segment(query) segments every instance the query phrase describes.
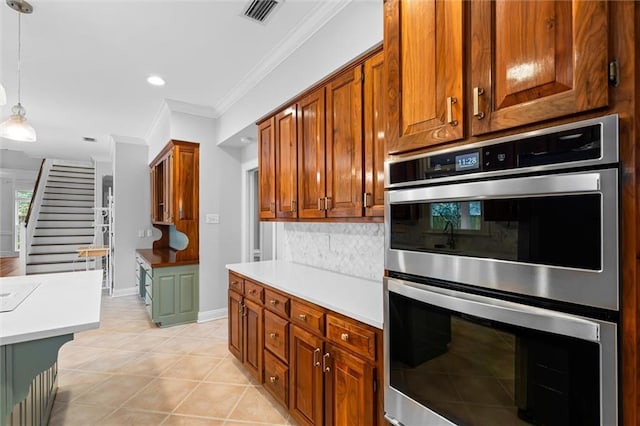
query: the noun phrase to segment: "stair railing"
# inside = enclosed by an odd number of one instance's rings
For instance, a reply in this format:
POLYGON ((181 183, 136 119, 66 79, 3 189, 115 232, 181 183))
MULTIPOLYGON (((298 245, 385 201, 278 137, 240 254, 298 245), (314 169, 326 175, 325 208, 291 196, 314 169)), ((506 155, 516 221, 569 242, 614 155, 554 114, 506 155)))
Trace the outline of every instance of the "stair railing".
POLYGON ((21 230, 20 251, 20 259, 23 270, 26 271, 27 256, 33 240, 33 237, 37 220, 35 220, 39 214, 46 184, 50 172, 52 161, 48 159, 44 159, 42 162, 35 185, 32 198, 24 224, 22 226, 25 230, 21 230))

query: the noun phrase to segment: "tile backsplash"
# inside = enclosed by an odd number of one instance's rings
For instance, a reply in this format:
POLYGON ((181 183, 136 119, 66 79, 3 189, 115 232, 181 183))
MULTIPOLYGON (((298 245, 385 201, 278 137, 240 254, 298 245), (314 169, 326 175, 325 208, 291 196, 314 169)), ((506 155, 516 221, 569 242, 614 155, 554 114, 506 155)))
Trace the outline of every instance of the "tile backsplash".
POLYGON ((376 280, 382 280, 384 269, 384 225, 375 223, 284 223, 282 239, 282 252, 280 257, 284 260, 334 271, 349 275, 376 280))

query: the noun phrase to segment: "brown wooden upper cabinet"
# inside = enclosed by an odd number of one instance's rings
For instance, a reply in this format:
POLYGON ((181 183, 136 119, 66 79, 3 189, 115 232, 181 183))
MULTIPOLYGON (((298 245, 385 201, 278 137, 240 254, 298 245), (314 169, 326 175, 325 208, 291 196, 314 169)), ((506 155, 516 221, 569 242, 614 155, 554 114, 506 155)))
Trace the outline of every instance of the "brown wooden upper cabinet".
POLYGON ((275 141, 275 117, 271 117, 258 125, 259 141, 258 147, 259 151, 259 213, 260 219, 271 219, 276 217, 275 201, 276 181, 275 170, 276 164, 275 141))
POLYGON ((297 153, 296 124, 297 110, 295 104, 275 115, 274 121, 275 129, 275 145, 276 167, 275 187, 276 217, 288 219, 297 218, 297 198, 298 194, 297 181, 297 153))
POLYGON ((489 1, 385 0, 384 47, 387 62, 388 106, 387 153, 394 155, 464 138, 464 128, 470 128, 472 137, 606 106, 608 102, 607 61, 607 6, 605 1, 580 0, 566 1, 531 1, 499 0, 489 1), (465 40, 469 40, 470 48, 464 51, 465 40), (469 60, 463 58, 468 52, 469 60))
POLYGON ((171 141, 167 145, 150 165, 151 175, 152 223, 157 224, 173 224, 177 221, 186 220, 193 220, 198 218, 198 175, 199 153, 198 144, 194 143, 178 141, 171 141))
POLYGON ((564 1, 514 1, 501 0, 492 2, 471 2, 471 65, 470 76, 473 100, 472 134, 477 135, 607 106, 608 101, 607 48, 607 6, 605 1, 582 0, 564 1))
POLYGON ((387 64, 388 106, 387 151, 392 154, 418 149, 433 145, 457 140, 464 137, 462 116, 464 108, 463 72, 463 0, 386 0, 384 4, 384 48, 387 64))
POLYGON ((197 259, 199 255, 198 243, 199 237, 199 144, 190 142, 171 140, 150 164, 151 190, 151 220, 154 225, 167 225, 163 227, 158 227, 163 233, 163 238, 153 243, 155 248, 168 245, 168 225, 175 225, 176 229, 187 236, 189 243, 186 249, 180 251, 179 257, 186 259, 197 259))
POLYGON ((384 216, 384 138, 385 134, 383 74, 384 55, 380 52, 350 66, 301 98, 292 106, 259 123, 260 193, 260 219, 328 219, 339 220, 345 218, 380 217, 384 216), (270 157, 275 151, 275 169, 269 169, 273 163, 270 157), (275 213, 272 207, 275 202, 275 213))

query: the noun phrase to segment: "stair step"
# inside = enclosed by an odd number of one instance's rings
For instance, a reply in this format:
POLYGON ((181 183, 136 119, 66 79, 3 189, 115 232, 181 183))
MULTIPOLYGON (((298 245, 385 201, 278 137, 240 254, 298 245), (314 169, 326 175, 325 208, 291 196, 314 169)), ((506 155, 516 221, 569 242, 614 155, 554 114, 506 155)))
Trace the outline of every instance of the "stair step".
POLYGON ((45 200, 69 200, 90 201, 94 200, 93 194, 89 194, 83 193, 85 194, 65 193, 49 193, 45 191, 43 195, 43 204, 45 200))
POLYGON ((70 252, 48 253, 32 253, 27 256, 27 265, 42 264, 58 263, 65 262, 75 262, 80 259, 77 251, 72 251, 70 252))
POLYGON ((46 184, 46 188, 75 188, 87 190, 94 190, 94 184, 93 180, 89 180, 85 182, 72 181, 54 180, 49 179, 46 184))
POLYGON ((89 213, 68 212, 64 211, 65 212, 41 212, 38 217, 38 221, 88 221, 93 222, 95 218, 93 212, 89 213))
POLYGON ((85 172, 89 171, 93 172, 95 169, 93 166, 89 165, 75 165, 61 164, 56 163, 52 164, 51 169, 55 170, 72 171, 76 171, 85 172))
POLYGON ((59 272, 64 272, 83 271, 86 269, 94 269, 95 260, 91 259, 89 261, 85 261, 85 259, 80 259, 74 262, 52 263, 30 264, 26 264, 26 275, 59 272))
POLYGON ((47 179, 47 183, 51 182, 56 183, 74 183, 87 185, 91 184, 92 186, 95 179, 92 175, 80 176, 67 176, 55 174, 49 174, 49 178, 47 179))
POLYGON ((91 190, 75 188, 45 188, 43 197, 52 198, 57 198, 61 195, 65 197, 70 195, 81 196, 79 197, 73 197, 76 198, 84 197, 93 199, 93 191, 91 190))
POLYGON ((45 236, 61 235, 64 236, 93 236, 94 227, 42 227, 36 226, 34 232, 34 236, 38 237, 45 236))
POLYGON ((41 235, 33 237, 32 246, 33 244, 42 245, 71 244, 87 245, 93 243, 93 235, 41 235))
POLYGON ((42 207, 54 207, 52 206, 59 207, 78 207, 93 208, 94 204, 93 200, 88 200, 56 199, 48 199, 42 201, 42 207))
POLYGON ((80 246, 86 246, 86 243, 70 243, 60 244, 56 242, 52 242, 51 244, 32 244, 29 249, 29 255, 36 254, 51 254, 55 253, 76 252, 80 246))
POLYGON ((86 220, 45 220, 39 219, 36 225, 36 229, 41 228, 93 228, 93 218, 86 220))
POLYGON ((40 211, 42 215, 42 213, 51 214, 65 214, 63 215, 72 214, 94 214, 93 208, 93 204, 90 206, 80 206, 58 205, 42 205, 40 211))

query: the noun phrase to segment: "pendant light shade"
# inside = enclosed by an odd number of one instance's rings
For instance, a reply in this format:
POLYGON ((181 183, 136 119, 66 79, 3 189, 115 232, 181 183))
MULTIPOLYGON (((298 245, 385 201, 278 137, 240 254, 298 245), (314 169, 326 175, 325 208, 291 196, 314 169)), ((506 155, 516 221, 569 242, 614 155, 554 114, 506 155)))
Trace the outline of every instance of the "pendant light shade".
POLYGON ((25 117, 26 112, 20 103, 19 103, 12 108, 12 115, 0 125, 0 137, 23 142, 36 142, 36 133, 34 129, 27 121, 25 117))
MULTIPOLYGON (((12 115, 5 121, 0 124, 0 137, 23 142, 36 142, 36 133, 33 127, 26 121, 26 111, 22 106, 20 101, 21 95, 21 78, 20 74, 21 52, 21 15, 24 13, 31 13, 33 10, 32 6, 24 0, 7 0, 7 5, 18 12, 18 65, 17 69, 18 73, 18 103, 12 109, 12 115)), ((6 104, 6 94, 1 86, 2 90, 0 93, 0 102, 3 96, 6 104)))

